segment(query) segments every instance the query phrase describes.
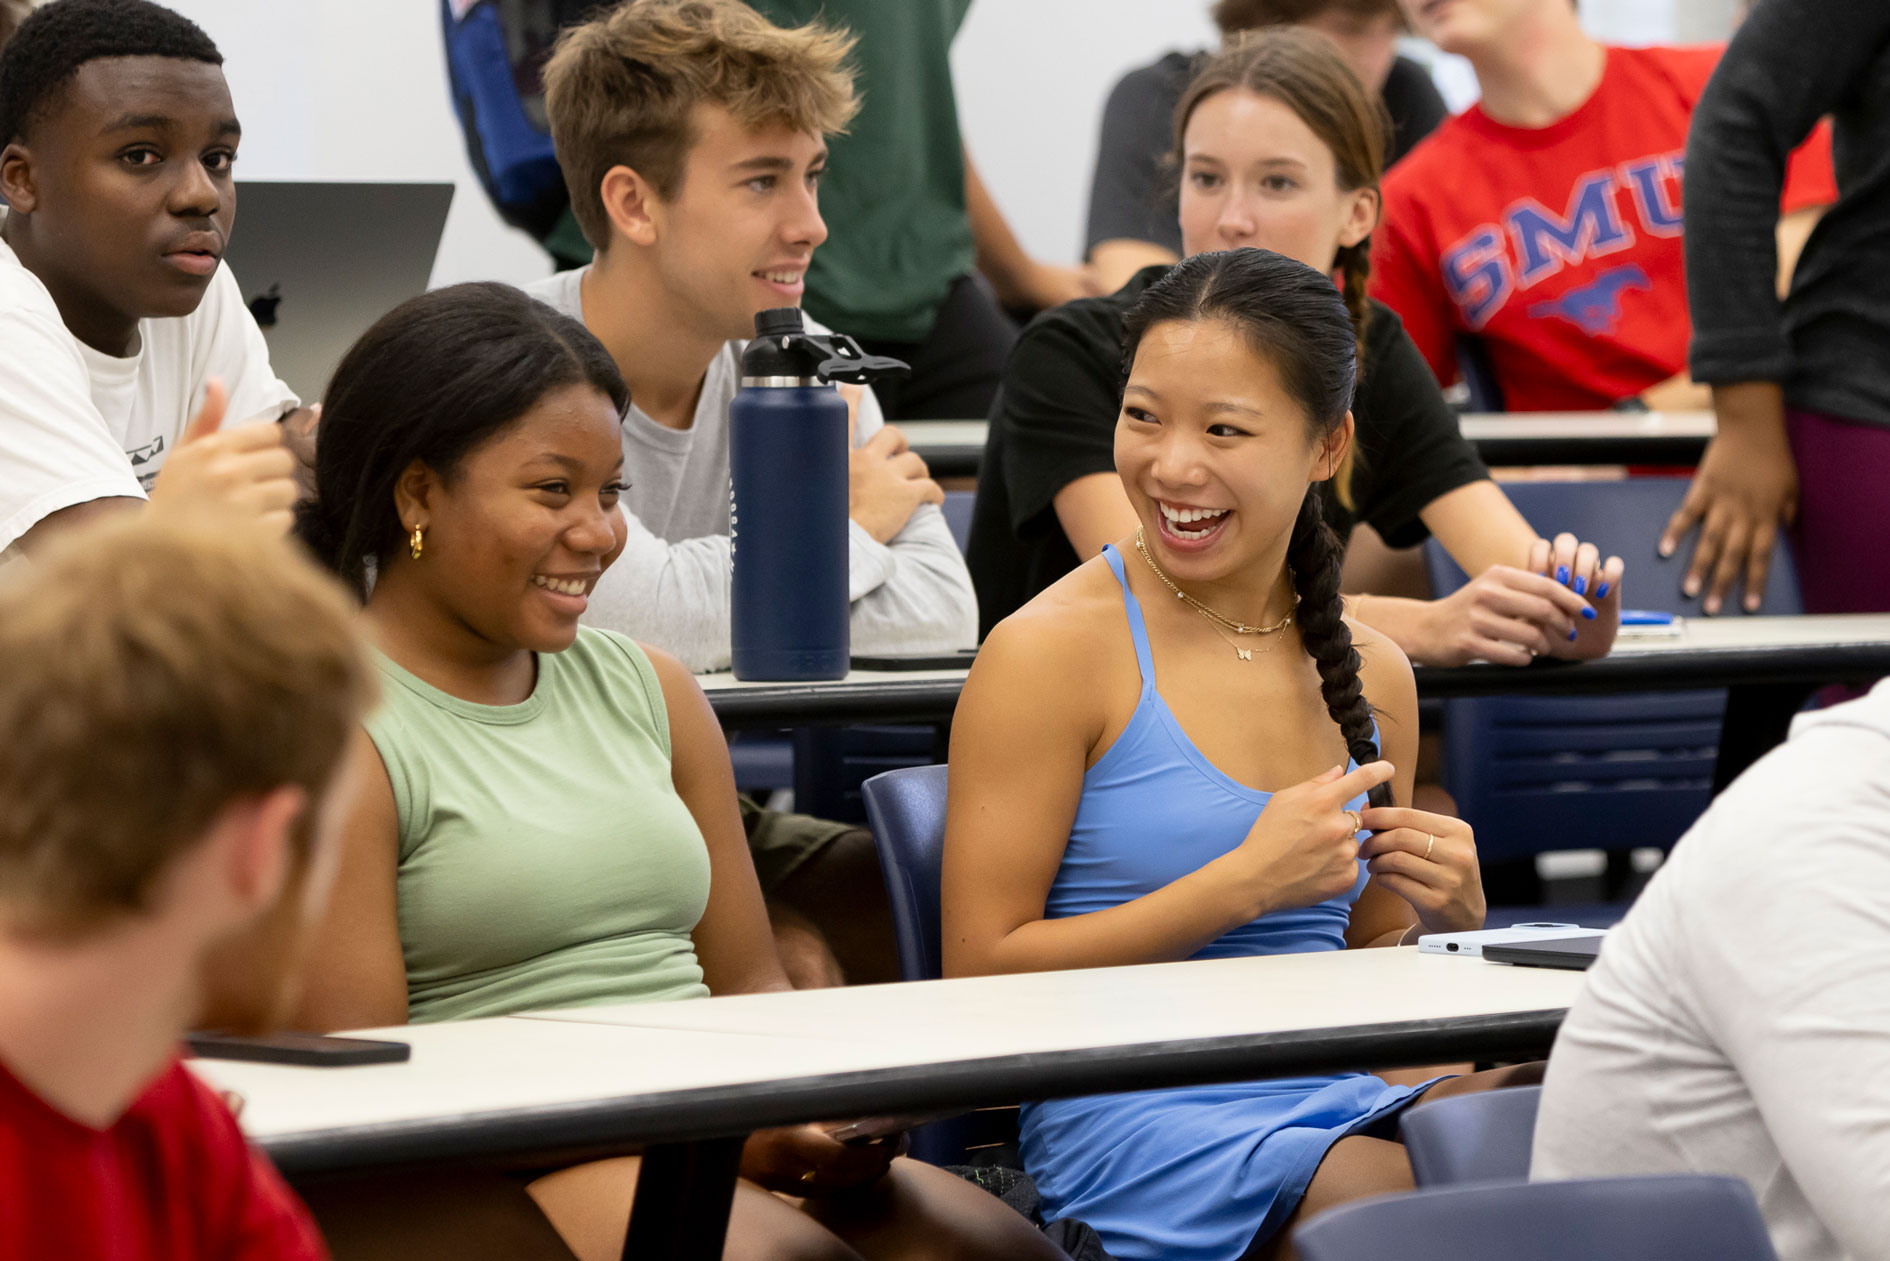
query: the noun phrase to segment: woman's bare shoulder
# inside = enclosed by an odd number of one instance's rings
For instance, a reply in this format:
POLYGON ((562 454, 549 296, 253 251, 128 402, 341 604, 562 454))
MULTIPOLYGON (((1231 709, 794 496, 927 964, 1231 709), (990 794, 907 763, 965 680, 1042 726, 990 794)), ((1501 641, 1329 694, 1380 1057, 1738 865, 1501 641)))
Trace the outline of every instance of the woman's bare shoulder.
POLYGON ((1377 710, 1395 715, 1401 721, 1415 722, 1416 688, 1412 666, 1401 648, 1390 638, 1374 628, 1348 617, 1345 621, 1352 634, 1353 643, 1361 662, 1359 676, 1366 696, 1377 710))
POLYGON ((993 628, 980 649, 972 678, 1006 683, 1026 689, 1032 697, 1067 696, 1075 684, 1091 680, 1116 648, 1128 652, 1129 637, 1120 588, 1105 561, 1099 557, 1083 564, 1051 585, 993 628))

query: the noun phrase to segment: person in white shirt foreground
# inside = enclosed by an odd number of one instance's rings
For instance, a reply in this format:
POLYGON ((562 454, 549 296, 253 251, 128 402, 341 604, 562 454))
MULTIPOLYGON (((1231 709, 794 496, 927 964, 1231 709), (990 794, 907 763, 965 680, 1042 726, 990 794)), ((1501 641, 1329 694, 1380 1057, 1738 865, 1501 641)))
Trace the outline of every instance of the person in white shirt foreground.
POLYGON ((1690 1172, 1725 1173, 1745 1178, 1757 1198, 1781 1261, 1882 1257, 1890 1237, 1890 681, 1861 699, 1798 718, 1789 739, 1730 786, 1679 844, 1622 924, 1613 931, 1559 1035, 1549 1062, 1533 1154, 1532 1179, 1690 1172))

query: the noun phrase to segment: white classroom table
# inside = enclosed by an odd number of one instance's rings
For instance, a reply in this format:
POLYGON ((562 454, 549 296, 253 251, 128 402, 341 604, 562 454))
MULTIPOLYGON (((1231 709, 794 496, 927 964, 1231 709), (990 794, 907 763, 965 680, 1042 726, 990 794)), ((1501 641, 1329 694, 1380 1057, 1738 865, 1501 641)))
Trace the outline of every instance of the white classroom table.
POLYGON ((403 1064, 324 1069, 194 1060, 191 1068, 213 1085, 243 1097, 242 1127, 292 1176, 452 1162, 537 1167, 642 1149, 646 1163, 624 1255, 718 1258, 742 1139, 755 1128, 861 1115, 939 1112, 1034 1098, 1331 1071, 1543 1055, 1581 983, 1579 973, 1509 967, 1407 947, 796 992, 574 1011, 363 1032, 410 1042, 413 1059, 403 1064))
MULTIPOLYGON (((1486 463, 1494 465, 1611 464, 1693 464, 1717 429, 1713 412, 1604 412, 1472 413, 1460 417, 1461 433, 1475 446, 1486 463)), ((918 420, 898 422, 913 449, 923 457, 935 476, 976 476, 980 469, 989 428, 985 420, 918 420)))

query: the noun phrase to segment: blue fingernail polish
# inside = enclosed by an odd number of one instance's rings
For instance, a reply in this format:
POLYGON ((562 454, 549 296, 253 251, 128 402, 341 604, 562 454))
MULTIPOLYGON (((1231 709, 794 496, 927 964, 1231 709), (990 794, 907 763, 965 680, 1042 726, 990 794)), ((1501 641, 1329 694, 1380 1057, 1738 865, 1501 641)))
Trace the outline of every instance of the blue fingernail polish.
POLYGON ((1602 581, 1598 586, 1593 597, 1597 600, 1604 599, 1607 595, 1611 585, 1606 581, 1602 581))
POLYGON ((1582 613, 1583 617, 1588 620, 1595 620, 1598 616, 1596 610, 1591 606, 1584 606, 1582 613))
POLYGON ((1570 642, 1574 641, 1577 637, 1577 631, 1572 628, 1567 637, 1570 642))
POLYGON ((1577 576, 1572 585, 1572 589, 1574 593, 1580 595, 1585 593, 1586 589, 1587 581, 1584 576, 1577 576))
POLYGON ((1569 577, 1569 572, 1567 566, 1558 566, 1556 573, 1556 580, 1560 583, 1567 584, 1569 577))

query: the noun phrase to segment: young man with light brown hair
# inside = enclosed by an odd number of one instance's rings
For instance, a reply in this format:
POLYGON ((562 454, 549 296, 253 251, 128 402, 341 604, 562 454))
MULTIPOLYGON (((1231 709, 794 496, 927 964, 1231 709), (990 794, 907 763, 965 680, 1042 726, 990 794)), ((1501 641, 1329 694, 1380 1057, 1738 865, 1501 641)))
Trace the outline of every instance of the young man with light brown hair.
MULTIPOLYGON (((547 114, 578 222, 596 252, 592 264, 529 287, 528 292, 583 322, 610 352, 631 387, 633 403, 621 426, 629 486, 621 501, 630 528, 624 551, 593 591, 586 621, 655 644, 697 671, 726 668, 730 661, 731 550, 728 408, 740 381, 739 358, 758 311, 800 304, 810 258, 827 235, 816 201, 829 135, 846 128, 858 107, 848 66, 852 37, 828 25, 778 28, 736 0, 633 0, 565 33, 545 69, 547 114)), ((943 493, 897 430, 885 425, 872 390, 857 391, 850 473, 850 628, 854 652, 933 653, 975 646, 978 617, 968 571, 939 508, 943 493)), ((791 905, 819 924, 851 980, 892 979, 891 935, 870 834, 842 825, 750 812, 751 848, 772 909, 791 905)), ((784 956, 798 984, 809 979, 785 941, 784 956)))
MULTIPOLYGON (((547 113, 578 223, 597 252, 591 264, 530 287, 529 292, 584 323, 603 342, 630 383, 634 401, 622 431, 631 486, 623 501, 632 529, 624 554, 594 593, 589 621, 656 643, 699 671, 729 664, 730 556, 727 408, 739 381, 738 357, 759 310, 800 304, 808 261, 826 235, 815 196, 830 134, 845 128, 858 108, 848 70, 851 37, 828 26, 779 29, 736 0, 634 0, 564 35, 545 70, 547 113)), ((975 609, 969 579, 937 504, 943 495, 867 391, 857 402, 850 505, 852 639, 860 652, 942 651, 975 644, 975 609)))
POLYGON ((326 898, 337 850, 331 835, 355 783, 343 753, 375 690, 348 596, 283 542, 228 519, 152 511, 75 528, 0 578, 0 882, 0 1180, 9 1209, 0 1215, 0 1257, 319 1258, 327 1254, 306 1211, 261 1155, 249 1150, 225 1105, 177 1060, 186 1027, 263 1031, 284 1016, 305 933, 326 898))

